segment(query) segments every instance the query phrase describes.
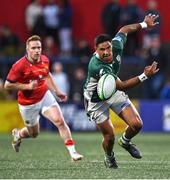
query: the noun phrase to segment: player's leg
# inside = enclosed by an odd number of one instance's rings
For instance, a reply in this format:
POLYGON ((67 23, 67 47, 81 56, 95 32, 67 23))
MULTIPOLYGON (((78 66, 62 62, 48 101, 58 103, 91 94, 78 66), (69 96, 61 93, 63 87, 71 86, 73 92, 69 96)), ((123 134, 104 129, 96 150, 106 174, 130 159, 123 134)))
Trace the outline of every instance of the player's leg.
POLYGON ((131 143, 131 139, 137 134, 138 134, 142 127, 142 121, 136 109, 131 102, 128 97, 124 92, 120 91, 116 91, 116 92, 112 100, 112 104, 110 108, 124 120, 128 126, 127 127, 123 135, 118 141, 119 145, 120 145, 128 151, 132 156, 133 157, 137 158, 141 158, 141 155, 139 150, 131 143))
POLYGON ((138 158, 138 159, 142 157, 140 152, 135 145, 131 143, 131 139, 140 132, 140 131, 142 127, 142 121, 137 111, 133 105, 134 104, 131 104, 129 105, 123 109, 119 115, 126 123, 128 125, 125 131, 120 139, 118 140, 119 144, 120 145, 126 149, 134 158, 138 158))
POLYGON ((39 103, 36 104, 28 106, 23 106, 19 105, 19 109, 23 120, 25 125, 25 127, 21 129, 16 129, 16 128, 12 130, 13 141, 12 142, 13 149, 17 152, 19 152, 20 145, 21 143, 21 139, 32 137, 35 138, 39 133, 39 103))
POLYGON ((25 127, 21 129, 18 129, 16 128, 12 130, 12 134, 13 138, 12 145, 13 149, 17 152, 19 152, 19 150, 21 143, 21 139, 33 137, 32 138, 38 137, 37 136, 39 133, 39 124, 37 124, 31 127, 25 127))
POLYGON ((101 123, 96 124, 97 127, 101 132, 103 136, 103 138, 102 145, 105 152, 105 163, 106 167, 113 168, 117 168, 118 166, 116 161, 115 158, 113 150, 114 142, 115 141, 114 128, 112 124, 110 119, 107 119, 107 120, 101 123))
POLYGON ((39 131, 40 127, 39 129, 39 123, 33 126, 23 127, 25 128, 20 129, 19 134, 21 138, 31 138, 29 137, 36 138, 38 136, 40 129, 39 131))
POLYGON ((126 129, 125 134, 126 139, 130 139, 134 137, 135 135, 139 133, 141 129, 143 124, 139 114, 138 113, 136 109, 133 104, 131 104, 129 105, 123 109, 119 115, 126 123, 128 125, 126 129))
POLYGON ((42 114, 48 119, 58 128, 59 132, 59 133, 65 144, 71 156, 72 160, 76 161, 78 160, 80 160, 84 157, 78 153, 77 152, 75 149, 75 142, 74 142, 69 128, 67 124, 64 119, 63 115, 60 108, 58 104, 51 93, 50 94, 49 90, 45 97, 43 103, 42 114))
POLYGON ((58 128, 61 138, 65 141, 69 139, 71 139, 71 134, 70 130, 68 126, 64 120, 64 118, 60 109, 58 105, 57 104, 52 106, 47 110, 42 113, 46 118, 47 118, 58 128))
POLYGON ((47 110, 43 112, 43 115, 48 119, 58 128, 59 132, 59 133, 65 144, 71 156, 74 161, 80 160, 84 157, 83 156, 76 152, 75 148, 75 144, 72 138, 70 130, 68 126, 65 121, 61 111, 58 105, 57 104, 51 107, 47 110))
POLYGON ((114 130, 112 123, 111 124, 110 119, 108 119, 102 123, 98 124, 96 124, 97 127, 101 132, 103 136, 103 138, 102 145, 104 150, 106 154, 110 156, 112 153, 115 139, 114 130))
POLYGON ((114 142, 115 141, 114 128, 109 117, 109 110, 110 104, 103 101, 97 102, 91 102, 90 98, 86 98, 86 94, 84 99, 85 111, 86 111, 88 118, 89 116, 89 120, 93 121, 96 123, 96 127, 100 130, 103 136, 103 139, 102 144, 105 154, 105 160, 104 160, 106 167, 113 168, 117 168, 118 166, 116 161, 115 158, 113 150, 114 142))

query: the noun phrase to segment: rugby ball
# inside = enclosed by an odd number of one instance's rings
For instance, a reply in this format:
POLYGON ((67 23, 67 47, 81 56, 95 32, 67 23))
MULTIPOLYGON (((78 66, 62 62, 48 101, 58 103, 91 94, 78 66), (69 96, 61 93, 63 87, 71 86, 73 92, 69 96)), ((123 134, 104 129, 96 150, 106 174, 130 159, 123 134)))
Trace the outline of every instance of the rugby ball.
POLYGON ((97 87, 97 91, 98 95, 101 100, 106 100, 110 98, 115 92, 116 88, 116 82, 114 76, 110 74, 105 74, 101 76, 98 82, 97 87))

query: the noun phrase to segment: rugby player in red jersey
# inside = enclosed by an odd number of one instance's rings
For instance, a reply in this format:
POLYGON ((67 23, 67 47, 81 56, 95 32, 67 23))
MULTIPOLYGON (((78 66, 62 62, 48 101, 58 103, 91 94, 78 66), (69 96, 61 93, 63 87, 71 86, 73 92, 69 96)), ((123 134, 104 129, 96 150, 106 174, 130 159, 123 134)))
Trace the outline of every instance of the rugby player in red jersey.
POLYGON ((64 142, 71 156, 72 160, 76 161, 80 160, 84 157, 75 150, 75 144, 72 138, 70 130, 64 119, 64 118, 58 103, 52 93, 53 92, 60 100, 64 102, 67 100, 67 96, 62 92, 60 90, 54 82, 51 75, 49 71, 49 60, 46 56, 41 54, 42 50, 41 39, 38 35, 32 35, 26 42, 26 55, 20 59, 14 64, 10 70, 4 85, 5 89, 10 90, 18 90, 18 101, 19 109, 25 125, 25 127, 19 130, 15 129, 12 130, 13 140, 12 145, 15 151, 19 153, 19 148, 21 143, 21 139, 30 137, 35 138, 39 133, 40 126, 39 123, 40 112, 48 119, 58 128, 60 135, 64 142))

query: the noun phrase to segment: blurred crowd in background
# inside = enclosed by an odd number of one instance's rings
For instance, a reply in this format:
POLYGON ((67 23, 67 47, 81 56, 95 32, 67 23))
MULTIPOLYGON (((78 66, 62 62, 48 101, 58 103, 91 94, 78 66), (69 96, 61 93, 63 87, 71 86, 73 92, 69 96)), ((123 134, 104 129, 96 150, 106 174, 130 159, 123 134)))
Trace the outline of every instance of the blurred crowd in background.
MULTIPOLYGON (((25 21, 27 29, 30 35, 36 34, 41 36, 43 43, 43 53, 49 57, 51 61, 51 71, 57 84, 64 92, 68 94, 70 102, 78 103, 82 103, 83 99, 83 86, 87 73, 88 62, 94 51, 93 47, 88 43, 87 39, 83 38, 75 40, 72 35, 73 28, 72 21, 73 10, 69 0, 60 0, 59 5, 53 0, 46 0, 45 5, 41 5, 40 0, 31 0, 25 11, 25 21)), ((120 74, 120 78, 123 80, 142 73, 144 67, 156 60, 160 69, 159 73, 134 89, 128 91, 130 98, 153 99, 166 99, 170 98, 170 56, 168 52, 170 48, 168 43, 162 43, 160 38, 161 24, 161 14, 158 9, 157 0, 147 0, 147 10, 144 11, 141 7, 139 7, 135 0, 127 0, 126 5, 122 7, 119 2, 119 0, 108 0, 108 2, 103 8, 101 12, 101 22, 103 26, 103 33, 107 33, 113 38, 121 26, 125 26, 124 25, 143 21, 145 15, 151 13, 158 15, 160 24, 155 28, 151 30, 146 30, 142 32, 136 32, 129 35, 125 47, 120 74)), ((16 99, 16 92, 4 92, 3 84, 10 67, 18 58, 24 55, 25 51, 25 43, 6 25, 2 25, 0 28, 0 64, 1 68, 0 75, 0 99, 16 99)))

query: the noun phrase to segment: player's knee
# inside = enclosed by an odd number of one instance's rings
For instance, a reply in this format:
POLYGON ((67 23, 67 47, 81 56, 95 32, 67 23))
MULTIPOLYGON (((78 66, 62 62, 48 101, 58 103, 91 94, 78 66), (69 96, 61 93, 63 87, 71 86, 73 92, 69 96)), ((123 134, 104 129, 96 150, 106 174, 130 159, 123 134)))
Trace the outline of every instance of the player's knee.
POLYGON ((141 130, 143 125, 142 121, 135 121, 132 126, 132 129, 135 131, 140 131, 141 130))
POLYGON ((64 118, 60 117, 58 117, 58 118, 54 120, 54 124, 59 128, 65 126, 65 123, 64 118))

